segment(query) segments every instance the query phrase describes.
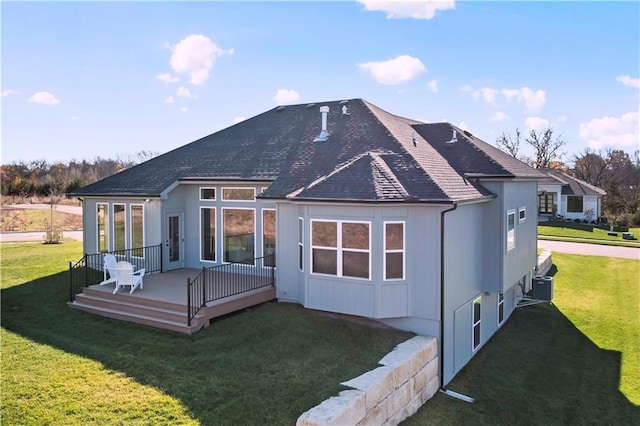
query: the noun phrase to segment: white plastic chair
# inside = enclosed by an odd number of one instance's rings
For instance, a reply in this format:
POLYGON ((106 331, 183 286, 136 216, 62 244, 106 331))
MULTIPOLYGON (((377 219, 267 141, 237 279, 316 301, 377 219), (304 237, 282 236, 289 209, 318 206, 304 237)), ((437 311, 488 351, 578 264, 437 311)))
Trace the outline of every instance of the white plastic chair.
POLYGON ((145 273, 145 269, 141 269, 137 271, 133 272, 133 266, 131 263, 124 261, 119 261, 116 266, 116 287, 113 294, 116 294, 120 287, 131 286, 130 293, 131 295, 138 286, 143 290, 143 277, 145 273))
POLYGON ((116 257, 112 254, 107 254, 104 256, 104 260, 103 271, 104 277, 103 281, 98 284, 102 285, 110 284, 116 282, 116 266, 117 262, 116 257))

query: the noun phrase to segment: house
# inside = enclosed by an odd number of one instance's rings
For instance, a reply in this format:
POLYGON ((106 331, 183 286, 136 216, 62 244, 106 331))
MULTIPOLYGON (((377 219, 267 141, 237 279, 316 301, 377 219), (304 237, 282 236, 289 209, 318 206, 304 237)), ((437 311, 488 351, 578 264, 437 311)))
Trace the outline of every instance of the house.
POLYGON ((602 216, 601 199, 606 193, 605 191, 567 174, 557 169, 541 169, 540 171, 545 174, 545 178, 539 181, 538 188, 539 193, 538 214, 540 218, 545 219, 553 217, 560 217, 569 220, 578 220, 590 222, 595 222, 602 216))
POLYGON ((428 124, 393 115, 364 100, 352 99, 320 103, 280 106, 76 191, 73 195, 83 199, 85 253, 97 253, 144 245, 163 244, 163 269, 200 268, 232 262, 255 264, 253 259, 274 253, 277 300, 298 303, 308 308, 373 318, 391 326, 439 338, 442 386, 449 382, 510 316, 522 294, 528 292, 537 256, 537 181, 545 175, 449 123, 428 124))

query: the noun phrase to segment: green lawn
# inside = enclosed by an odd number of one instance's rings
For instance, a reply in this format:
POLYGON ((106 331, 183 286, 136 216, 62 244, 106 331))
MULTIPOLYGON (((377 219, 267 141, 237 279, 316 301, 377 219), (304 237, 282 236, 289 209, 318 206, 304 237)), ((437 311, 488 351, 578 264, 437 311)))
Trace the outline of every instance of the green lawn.
POLYGON ((80 259, 82 243, 67 243, 56 246, 36 244, 1 244, 2 302, 1 350, 2 356, 2 425, 47 424, 273 424, 292 425, 300 414, 341 390, 340 382, 354 377, 377 366, 377 362, 397 344, 411 337, 410 333, 369 327, 324 315, 290 304, 268 304, 216 321, 208 328, 192 336, 102 318, 66 308, 68 260, 80 259))
MULTIPOLYGON (((538 225, 538 238, 564 241, 587 242, 597 244, 603 244, 634 247, 640 247, 640 241, 636 240, 626 240, 622 239, 622 233, 618 232, 618 237, 606 235, 608 231, 584 224, 578 224, 571 222, 548 221, 550 222, 543 222, 538 225)), ((629 231, 635 234, 636 238, 640 238, 640 228, 630 228, 629 231)))
MULTIPOLYGON (((27 231, 31 232, 36 231, 44 231, 49 229, 51 220, 51 211, 47 210, 15 209, 6 208, 1 208, 0 230, 4 232, 9 231, 27 231)), ((70 230, 81 230, 83 226, 82 220, 82 216, 53 210, 53 223, 55 229, 70 230)))
POLYGON ((473 405, 439 393, 405 423, 409 425, 448 424, 481 424, 637 424, 640 417, 640 317, 637 312, 640 305, 640 261, 554 253, 555 291, 553 305, 545 304, 517 309, 503 327, 446 388, 477 398, 473 405))

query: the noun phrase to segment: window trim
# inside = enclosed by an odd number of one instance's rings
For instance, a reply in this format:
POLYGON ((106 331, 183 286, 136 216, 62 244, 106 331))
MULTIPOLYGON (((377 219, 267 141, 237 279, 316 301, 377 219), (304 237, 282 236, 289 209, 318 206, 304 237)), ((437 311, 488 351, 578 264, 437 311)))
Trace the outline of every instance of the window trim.
POLYGON ((209 202, 216 201, 217 201, 217 188, 215 187, 199 187, 198 193, 199 195, 199 201, 209 202), (214 192, 214 197, 212 198, 202 198, 202 191, 205 190, 213 190, 214 192))
POLYGON ((518 219, 519 223, 522 223, 526 221, 526 207, 520 207, 518 210, 518 219))
POLYGON ((111 222, 113 232, 111 234, 113 251, 127 250, 129 248, 127 244, 128 244, 127 230, 127 207, 126 203, 117 202, 119 203, 112 203, 112 209, 113 213, 111 218, 111 222), (124 248, 117 248, 116 245, 116 206, 123 206, 123 229, 124 237, 123 235, 124 243, 124 248))
POLYGON ((479 297, 475 298, 471 304, 471 320, 472 328, 471 327, 472 334, 471 332, 472 353, 476 351, 480 348, 482 340, 481 330, 482 314, 482 296, 477 296, 479 297), (480 313, 479 318, 476 323, 474 319, 475 307, 477 301, 480 308, 480 313), (475 330, 476 326, 479 327, 479 336, 478 341, 476 346, 475 344, 475 330))
POLYGON ((497 325, 500 326, 504 323, 504 293, 498 293, 497 314, 497 325), (500 318, 502 315, 502 319, 500 318))
MULTIPOLYGON (((141 207, 142 219, 142 247, 141 248, 145 247, 146 235, 145 225, 145 211, 144 204, 140 203, 131 203, 129 206, 129 224, 130 230, 128 238, 129 246, 130 249, 135 249, 138 247, 134 247, 134 243, 133 239, 134 237, 133 228, 134 224, 133 217, 133 207, 141 207)), ((145 254, 145 250, 142 250, 142 256, 136 256, 132 254, 133 257, 140 258, 144 258, 145 254)))
MULTIPOLYGON (((266 211, 270 211, 274 212, 274 224, 276 235, 273 236, 276 241, 276 248, 277 246, 277 216, 275 208, 261 208, 261 225, 262 229, 261 238, 261 255, 263 259, 262 263, 264 266, 264 258, 266 257, 265 250, 265 218, 264 214, 266 211)), ((273 267, 276 268, 275 250, 274 249, 273 258, 273 267)))
POLYGON ((200 262, 215 263, 217 262, 218 254, 218 233, 219 235, 217 224, 218 218, 217 211, 217 207, 205 206, 200 206, 199 223, 199 258, 200 262), (214 210, 214 227, 216 234, 214 237, 214 260, 204 259, 203 256, 203 238, 204 234, 203 223, 203 210, 214 210))
POLYGON ((506 220, 505 224, 506 228, 506 251, 508 252, 516 248, 516 214, 515 210, 508 210, 506 216, 506 220), (513 214, 513 228, 511 231, 509 228, 509 216, 513 214), (512 244, 510 244, 510 232, 513 232, 512 244))
POLYGON ((406 221, 383 221, 383 281, 402 281, 406 279, 406 221), (387 243, 387 224, 403 224, 402 235, 402 243, 403 248, 399 250, 397 249, 387 249, 386 245, 387 243), (402 278, 387 278, 387 253, 402 253, 402 278))
POLYGON ((255 266, 256 250, 256 229, 257 225, 256 216, 256 208, 246 207, 221 207, 221 217, 220 221, 222 226, 221 227, 221 236, 222 240, 221 245, 221 262, 225 264, 229 264, 233 262, 228 262, 224 260, 225 248, 225 225, 224 210, 248 210, 253 211, 254 219, 253 229, 254 243, 253 263, 249 264, 248 263, 245 265, 255 266))
POLYGON ((254 203, 256 200, 256 188, 254 187, 222 187, 221 190, 221 200, 227 202, 249 203, 254 203), (225 198, 224 194, 225 193, 223 192, 228 189, 248 189, 252 190, 253 194, 253 199, 249 200, 245 200, 229 199, 225 198))
POLYGON ((372 242, 371 221, 352 220, 310 219, 310 274, 318 276, 333 277, 358 280, 363 281, 372 281, 372 264, 371 260, 372 242), (344 249, 342 246, 342 226, 344 223, 353 224, 367 224, 369 237, 368 242, 369 250, 350 248, 344 249), (368 253, 368 278, 349 276, 344 276, 343 256, 342 255, 345 251, 349 252, 368 253), (313 243, 313 222, 337 223, 337 234, 336 247, 316 246, 313 243), (315 248, 323 250, 332 250, 336 251, 337 260, 336 267, 336 275, 314 272, 313 265, 313 253, 315 248))
POLYGON ((98 253, 105 253, 110 251, 110 226, 109 203, 107 202, 96 202, 96 212, 95 216, 96 222, 96 249, 98 253), (105 240, 106 246, 104 251, 100 251, 100 239, 99 228, 100 226, 98 217, 100 206, 106 206, 104 223, 105 227, 105 240))
POLYGON ((298 267, 300 272, 304 272, 304 220, 302 217, 298 217, 298 257, 299 255, 298 263, 298 267))

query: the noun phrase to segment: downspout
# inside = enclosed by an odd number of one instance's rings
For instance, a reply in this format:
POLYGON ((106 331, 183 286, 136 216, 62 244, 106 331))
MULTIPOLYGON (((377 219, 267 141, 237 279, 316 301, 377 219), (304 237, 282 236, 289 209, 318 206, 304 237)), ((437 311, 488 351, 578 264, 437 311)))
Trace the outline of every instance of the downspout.
POLYGON ((444 364, 444 305, 445 298, 444 298, 445 266, 444 246, 445 236, 445 214, 454 210, 456 210, 458 205, 455 202, 452 207, 441 212, 440 246, 440 282, 441 286, 440 291, 440 335, 439 344, 440 348, 439 355, 439 365, 440 389, 443 390, 444 388, 443 382, 444 374, 443 368, 444 364))

